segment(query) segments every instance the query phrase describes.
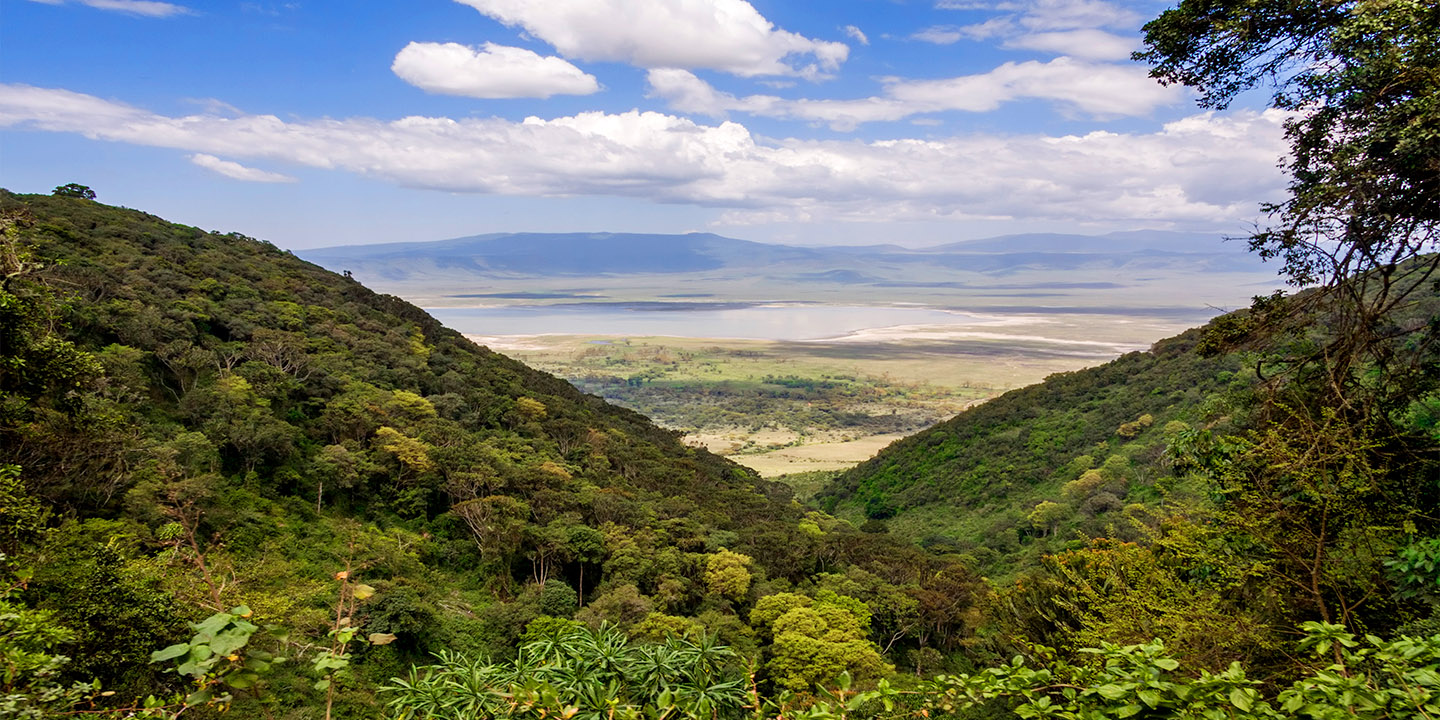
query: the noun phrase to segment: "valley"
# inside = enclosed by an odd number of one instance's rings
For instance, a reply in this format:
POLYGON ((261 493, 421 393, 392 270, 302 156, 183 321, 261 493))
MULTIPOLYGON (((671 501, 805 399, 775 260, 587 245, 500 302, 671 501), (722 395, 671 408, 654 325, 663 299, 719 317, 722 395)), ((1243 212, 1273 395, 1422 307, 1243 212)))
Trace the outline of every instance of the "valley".
MULTIPOLYGON (((645 414, 662 426, 685 433, 686 443, 704 447, 770 477, 846 469, 870 457, 890 443, 1009 390, 1035 383, 1054 373, 1071 371, 1103 362, 1184 328, 1168 319, 1140 316, 1070 314, 989 316, 950 325, 921 325, 868 328, 821 340, 550 334, 526 335, 466 335, 474 341, 570 381, 579 389, 645 414)), ((691 327, 713 327, 691 316, 691 327)), ((665 318, 683 325, 683 317, 665 318)))
POLYGON ((579 389, 644 414, 666 428, 684 433, 687 443, 709 449, 770 477, 844 470, 872 456, 886 445, 993 397, 1052 375, 1097 365, 1205 321, 1272 288, 1274 274, 1235 244, 1214 236, 1143 230, 1100 237, 1058 234, 1016 235, 919 248, 894 245, 806 247, 758 243, 710 234, 536 233, 485 235, 433 242, 323 248, 304 252, 305 257, 425 307, 435 318, 473 340, 571 382, 579 389))
POLYGON ((0 89, 0 718, 138 720, 1315 720, 1440 719, 1440 1, 1180 0, 1167 9, 1130 0, 753 3, 747 0, 377 3, 190 3, 183 0, 38 0, 2 4, 6 78, 0 89))

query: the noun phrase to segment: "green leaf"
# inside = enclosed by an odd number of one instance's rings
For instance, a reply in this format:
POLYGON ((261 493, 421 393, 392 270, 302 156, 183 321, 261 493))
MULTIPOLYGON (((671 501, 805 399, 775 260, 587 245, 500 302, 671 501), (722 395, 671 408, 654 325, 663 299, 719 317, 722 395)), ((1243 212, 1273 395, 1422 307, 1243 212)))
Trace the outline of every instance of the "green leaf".
POLYGON ((1125 696, 1128 692, 1123 688, 1114 684, 1106 684, 1095 688, 1095 691, 1103 697, 1112 700, 1117 700, 1125 696))
POLYGON ((193 625, 198 635, 204 635, 206 640, 219 632, 234 619, 232 615, 223 612, 214 614, 200 623, 193 625))
POLYGON ((1161 658, 1154 661, 1154 665, 1168 671, 1172 671, 1177 670, 1180 664, 1177 660, 1170 658, 1161 658))
POLYGON ((318 681, 314 684, 314 689, 318 690, 323 691, 328 689, 330 685, 330 678, 325 678, 318 681))
POLYGON ((364 584, 355 585, 353 592, 355 599, 364 601, 376 593, 376 589, 374 587, 364 584))
POLYGON ((259 677, 256 673, 233 673, 224 677, 224 682, 231 687, 238 689, 247 689, 254 686, 258 682, 259 677))
POLYGON ((161 662, 181 657, 189 653, 191 646, 187 643, 179 643, 151 653, 151 663, 161 662))
POLYGON ((1251 710, 1253 702, 1251 695, 1254 691, 1243 688, 1233 688, 1229 694, 1230 702, 1236 707, 1245 713, 1251 710))
POLYGON ((236 629, 231 629, 220 633, 211 641, 210 648, 215 654, 226 656, 233 654, 248 643, 249 634, 241 632, 236 629))

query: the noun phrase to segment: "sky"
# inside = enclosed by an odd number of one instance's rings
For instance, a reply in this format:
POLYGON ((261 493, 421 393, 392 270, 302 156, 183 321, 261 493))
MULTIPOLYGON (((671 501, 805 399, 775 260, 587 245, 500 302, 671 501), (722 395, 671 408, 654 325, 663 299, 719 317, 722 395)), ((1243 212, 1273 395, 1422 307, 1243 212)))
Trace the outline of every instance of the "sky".
POLYGON ((1282 197, 1283 114, 1263 109, 1264 97, 1245 97, 1224 111, 1203 111, 1184 88, 1160 86, 1129 55, 1141 46, 1142 25, 1168 6, 1148 0, 302 0, 291 2, 206 0, 0 0, 0 187, 38 193, 72 181, 93 187, 102 202, 136 208, 209 230, 242 232, 293 249, 358 243, 420 241, 492 232, 711 232, 752 240, 807 245, 892 243, 917 246, 1021 232, 1101 233, 1148 228, 1244 235, 1260 221, 1259 204, 1282 197))

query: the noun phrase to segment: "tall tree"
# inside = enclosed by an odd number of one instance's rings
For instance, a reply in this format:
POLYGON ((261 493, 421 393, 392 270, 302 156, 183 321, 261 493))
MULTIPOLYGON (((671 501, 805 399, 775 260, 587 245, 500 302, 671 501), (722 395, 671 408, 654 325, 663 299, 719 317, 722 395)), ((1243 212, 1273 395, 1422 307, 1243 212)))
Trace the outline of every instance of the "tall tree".
MULTIPOLYGON (((1224 108, 1243 92, 1262 85, 1273 89, 1272 107, 1292 113, 1285 128, 1291 148, 1289 198, 1266 207, 1273 223, 1250 237, 1251 248, 1262 256, 1279 260, 1291 285, 1323 287, 1305 299, 1331 308, 1328 338, 1312 347, 1311 355, 1324 363, 1337 390, 1353 379, 1347 373, 1356 366, 1402 362, 1387 339, 1423 327, 1426 318, 1404 318, 1403 309, 1416 293, 1429 291, 1440 258, 1428 254, 1437 249, 1440 218, 1440 6, 1431 0, 1184 0, 1145 26, 1147 46, 1134 57, 1152 64, 1151 74, 1165 84, 1182 84, 1198 90, 1202 106, 1224 108)), ((1278 295, 1256 304, 1263 325, 1283 327, 1295 308, 1278 295)))

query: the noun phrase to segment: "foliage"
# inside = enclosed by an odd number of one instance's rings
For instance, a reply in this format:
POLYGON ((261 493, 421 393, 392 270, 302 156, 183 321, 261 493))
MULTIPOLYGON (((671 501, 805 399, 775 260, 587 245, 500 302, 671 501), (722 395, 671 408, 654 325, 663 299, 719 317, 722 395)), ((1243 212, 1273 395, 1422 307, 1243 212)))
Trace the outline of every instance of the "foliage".
POLYGON ((58 197, 70 197, 88 200, 95 200, 96 194, 90 187, 75 183, 55 187, 51 194, 58 197))
POLYGON ((249 646, 251 639, 261 628, 248 621, 253 612, 247 606, 239 606, 226 612, 215 613, 202 622, 191 624, 195 634, 189 641, 174 644, 152 653, 151 663, 176 662, 173 671, 190 679, 195 688, 185 699, 185 705, 228 705, 234 698, 230 691, 255 688, 274 664, 284 662, 285 658, 249 646))
MULTIPOLYGON (((1051 660, 1035 669, 1018 655, 1012 663, 969 675, 937 678, 940 709, 951 711, 1001 697, 1013 703, 1013 713, 1020 718, 1063 718, 1071 720, 1132 717, 1190 719, 1217 718, 1248 720, 1432 717, 1440 708, 1440 638, 1402 638, 1387 642, 1371 636, 1362 641, 1339 626, 1314 622, 1305 624, 1306 638, 1299 644, 1318 658, 1334 658, 1334 664, 1318 664, 1307 676, 1269 697, 1263 684, 1247 675, 1238 662, 1219 672, 1202 671, 1198 676, 1187 675, 1161 642, 1124 646, 1109 644, 1087 651, 1097 662, 1077 665, 1051 660)), ((1039 647, 1036 654, 1046 658, 1050 651, 1039 647)))
POLYGON ((1256 579, 1261 563, 1246 564, 1212 547, 1213 531, 1191 521, 1173 519, 1145 545, 1096 538, 1088 546, 1044 558, 1040 568, 1023 576, 1014 586, 1002 588, 992 602, 989 615, 993 624, 1016 637, 1034 638, 1066 651, 1103 646, 1141 644, 1157 640, 1189 667, 1219 671, 1238 658, 1248 665, 1267 660, 1283 642, 1271 625, 1274 599, 1256 579))
POLYGON ((1123 508, 1137 502, 1153 508, 1162 495, 1157 483, 1171 473, 1164 455, 1169 423, 1209 419, 1211 407, 1230 424, 1243 419, 1233 412, 1251 384, 1238 355, 1200 357, 1193 352, 1203 333, 1194 330, 1157 342, 1149 352, 1132 353, 1091 369, 1052 375, 1043 383, 1011 391, 928 429, 899 440, 868 461, 843 474, 815 495, 821 506, 858 523, 864 517, 886 517, 889 531, 931 547, 940 541, 965 554, 990 577, 1006 577, 1037 566, 1045 553, 1059 551, 1077 535, 1102 536, 1131 529, 1123 508))
MULTIPOLYGON (((1278 224, 1253 236, 1251 245, 1264 257, 1280 257, 1292 282, 1301 286, 1321 283, 1338 289, 1343 282, 1377 271, 1381 277, 1393 274, 1399 265, 1434 247, 1440 182, 1434 170, 1440 157, 1435 140, 1440 136, 1440 81, 1435 70, 1440 66, 1440 10, 1425 0, 1369 2, 1185 0, 1146 26, 1146 49, 1135 56, 1154 65, 1151 74, 1166 83, 1180 83, 1201 91, 1201 104, 1222 108, 1240 93, 1262 83, 1275 87, 1272 106, 1296 113, 1286 123, 1291 148, 1289 200, 1269 209, 1278 216, 1278 224)), ((1407 280, 1399 292, 1351 296, 1350 321, 1366 327, 1378 319, 1392 303, 1424 284, 1423 276, 1407 280)))
POLYGON ((48 510, 29 494, 20 478, 20 466, 3 464, 0 468, 0 552, 13 554, 21 547, 36 542, 46 524, 48 510))
POLYGON ((751 624, 774 639, 766 669, 770 680, 778 687, 796 691, 809 691, 845 673, 862 682, 873 682, 891 670, 880 655, 879 650, 869 639, 870 612, 868 606, 856 599, 821 590, 815 599, 791 593, 782 593, 760 598, 750 616, 751 624))
MULTIPOLYGON (((37 575, 21 597, 27 607, 47 609, 74 631, 64 650, 76 657, 66 672, 128 698, 152 692, 166 704, 174 688, 147 659, 157 645, 175 644, 190 624, 240 605, 254 610, 253 625, 283 623, 292 631, 283 654, 296 660, 271 669, 263 701, 251 689, 231 692, 236 713, 306 713, 323 705, 339 718, 373 715, 376 683, 438 650, 509 654, 528 625, 543 613, 618 623, 650 637, 705 626, 754 653, 757 635, 743 620, 754 600, 825 572, 865 568, 898 598, 903 587, 919 588, 951 564, 884 534, 869 534, 794 504, 787 488, 678 440, 673 433, 472 343, 396 297, 380 296, 255 239, 171 224, 149 215, 76 199, 0 193, 5 228, 5 342, 0 370, 6 413, 0 420, 0 465, 23 468, 4 471, 5 518, 15 521, 15 543, 37 575), (375 596, 346 576, 338 599, 331 578, 338 566, 365 577, 375 596), (388 645, 361 642, 375 634, 395 637, 388 645), (59 530, 37 544, 46 523, 59 530)), ((963 634, 958 618, 937 611, 924 632, 887 623, 885 640, 896 646, 963 634)), ((983 588, 971 582, 946 603, 970 608, 983 588)))
POLYGON ((66 674, 75 679, 100 681, 106 689, 128 697, 170 690, 157 669, 147 664, 152 650, 179 637, 185 629, 176 600, 135 565, 127 548, 120 542, 95 543, 92 534, 113 530, 113 523, 95 520, 84 523, 72 523, 49 532, 37 555, 26 557, 31 567, 24 591, 18 595, 33 607, 51 612, 58 623, 72 630, 60 647, 71 659, 66 674))
POLYGON ((691 718, 740 718, 747 698, 744 677, 732 664, 733 652, 704 636, 691 639, 669 638, 664 644, 636 645, 612 627, 591 630, 573 629, 566 633, 546 636, 523 645, 515 662, 495 663, 442 652, 438 664, 416 668, 407 677, 394 679, 382 689, 389 697, 387 704, 395 720, 466 720, 477 717, 530 718, 554 717, 599 720, 678 717, 691 718))
POLYGON ((749 557, 723 548, 708 557, 704 576, 707 588, 711 594, 737 600, 743 599, 748 591, 752 580, 751 574, 747 569, 753 559, 749 557))
POLYGON ((1434 603, 1440 600, 1440 538, 1433 537, 1418 540, 1400 548, 1392 558, 1385 560, 1384 564, 1391 574, 1397 587, 1396 594, 1405 599, 1423 599, 1434 603))
POLYGON ((3 682, 0 686, 0 716, 15 718, 45 718, 56 712, 65 711, 101 696, 100 685, 94 682, 65 683, 62 674, 70 659, 56 651, 60 646, 73 638, 72 631, 58 624, 51 613, 29 609, 13 599, 14 588, 6 588, 0 595, 0 662, 3 666, 3 682))

